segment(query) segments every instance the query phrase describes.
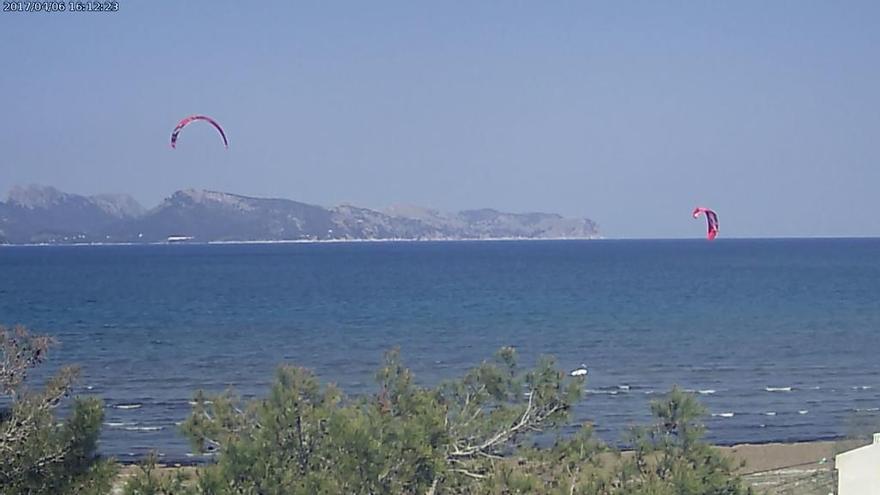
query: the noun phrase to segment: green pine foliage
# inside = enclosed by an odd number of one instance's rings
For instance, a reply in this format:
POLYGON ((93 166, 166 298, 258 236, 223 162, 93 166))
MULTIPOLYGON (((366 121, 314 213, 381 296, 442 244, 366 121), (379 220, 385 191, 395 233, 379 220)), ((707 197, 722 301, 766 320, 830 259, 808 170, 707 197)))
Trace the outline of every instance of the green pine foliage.
POLYGON ((0 486, 3 494, 100 494, 108 492, 115 470, 111 463, 98 460, 95 450, 103 416, 102 403, 95 399, 76 399, 69 417, 61 423, 55 416, 54 410, 69 393, 77 374, 76 368, 64 368, 48 381, 43 390, 33 391, 25 389, 24 384, 29 371, 44 361, 48 350, 55 341, 46 337, 32 335, 21 326, 10 330, 0 326, 0 392, 11 399, 10 405, 0 412, 0 486))
POLYGON ((552 359, 543 359, 535 369, 523 373, 517 369, 515 352, 507 347, 459 380, 432 389, 416 386, 411 371, 402 364, 398 351, 389 352, 377 376, 379 391, 373 398, 347 399, 334 385, 322 386, 312 373, 302 368, 281 367, 268 398, 245 403, 228 393, 217 396, 196 395, 194 410, 182 428, 198 450, 219 453, 216 463, 203 469, 192 483, 197 493, 226 494, 335 494, 339 493, 416 494, 462 493, 480 488, 532 432, 564 424, 569 408, 579 397, 582 380, 570 380, 554 368, 552 359))
POLYGON ((707 413, 693 395, 686 393, 675 387, 662 400, 652 401, 651 409, 656 422, 652 426, 635 430, 633 436, 635 448, 633 456, 624 463, 613 484, 621 489, 615 492, 624 495, 738 495, 752 492, 743 488, 741 480, 732 474, 736 468, 730 460, 720 454, 703 440, 704 428, 699 421, 707 413))
POLYGON ((563 435, 560 428, 568 424, 570 407, 581 399, 584 380, 560 372, 551 358, 542 358, 533 369, 519 370, 514 349, 504 348, 460 379, 432 388, 419 387, 395 350, 388 353, 377 375, 379 392, 370 398, 348 399, 334 385, 324 385, 307 369, 281 366, 268 398, 246 402, 229 393, 213 396, 197 393, 194 409, 182 428, 197 450, 216 453, 216 462, 202 468, 188 480, 163 478, 146 469, 129 482, 128 495, 362 494, 613 495, 748 495, 734 471, 736 467, 705 443, 700 418, 706 413, 693 396, 674 388, 666 397, 651 404, 656 424, 633 431, 634 452, 617 453, 595 438, 588 424, 573 434, 563 435), (535 445, 535 433, 542 433, 541 445, 535 445), (547 445, 548 435, 556 434, 556 441, 547 445))
POLYGON ((186 474, 180 469, 175 470, 171 473, 162 473, 157 461, 158 457, 155 453, 151 453, 138 467, 138 470, 124 486, 122 490, 122 495, 180 495, 193 494, 194 490, 186 474))

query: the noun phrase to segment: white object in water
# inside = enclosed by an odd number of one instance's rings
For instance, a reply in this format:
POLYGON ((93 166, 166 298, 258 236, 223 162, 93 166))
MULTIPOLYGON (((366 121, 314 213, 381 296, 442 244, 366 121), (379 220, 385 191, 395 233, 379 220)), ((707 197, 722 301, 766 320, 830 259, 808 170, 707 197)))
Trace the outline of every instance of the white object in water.
POLYGON ((770 392, 790 392, 792 391, 792 387, 788 386, 790 387, 765 387, 765 391, 770 392))
POLYGON ((585 376, 589 373, 585 364, 581 364, 581 367, 571 371, 570 376, 574 377, 578 377, 585 376))

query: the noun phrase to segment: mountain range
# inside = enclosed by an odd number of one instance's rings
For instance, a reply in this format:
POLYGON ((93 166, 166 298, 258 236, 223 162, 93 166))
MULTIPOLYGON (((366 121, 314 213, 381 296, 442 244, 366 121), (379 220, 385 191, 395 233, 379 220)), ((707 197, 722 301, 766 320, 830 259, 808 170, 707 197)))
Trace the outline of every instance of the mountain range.
POLYGON ((409 206, 399 206, 380 211, 348 205, 327 208, 285 199, 256 198, 221 192, 189 189, 176 192, 152 209, 146 209, 128 195, 116 194, 85 196, 62 192, 50 186, 13 187, 5 202, 0 202, 0 244, 146 243, 178 241, 210 242, 324 240, 453 240, 506 238, 529 239, 582 239, 599 237, 597 224, 588 218, 567 219, 553 213, 506 213, 490 209, 467 210, 454 213, 444 213, 431 209, 409 206))

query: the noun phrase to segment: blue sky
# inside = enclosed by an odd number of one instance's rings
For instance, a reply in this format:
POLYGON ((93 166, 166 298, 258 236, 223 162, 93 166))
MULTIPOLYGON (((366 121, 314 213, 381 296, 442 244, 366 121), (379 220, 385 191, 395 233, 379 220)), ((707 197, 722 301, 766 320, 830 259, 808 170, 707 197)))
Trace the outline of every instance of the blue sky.
POLYGON ((78 193, 127 192, 149 207, 179 188, 193 187, 288 198, 325 205, 347 202, 377 208, 405 202, 446 210, 485 207, 514 211, 550 211, 596 219, 608 237, 700 237, 705 226, 688 215, 697 203, 718 210, 723 236, 795 236, 880 235, 880 128, 880 2, 761 2, 261 2, 122 0, 119 13, 0 13, 0 190, 16 184, 41 183, 78 193), (168 148, 168 135, 178 119, 193 113, 209 114, 223 123, 231 141, 227 152, 209 126, 193 125, 184 132, 177 150, 168 148))

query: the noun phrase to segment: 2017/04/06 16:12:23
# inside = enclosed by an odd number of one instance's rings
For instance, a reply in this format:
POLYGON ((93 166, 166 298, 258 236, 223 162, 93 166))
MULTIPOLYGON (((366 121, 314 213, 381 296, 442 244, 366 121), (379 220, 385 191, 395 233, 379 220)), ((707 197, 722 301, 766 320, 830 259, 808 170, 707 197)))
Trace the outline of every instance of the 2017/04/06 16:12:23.
POLYGON ((119 1, 98 1, 94 2, 90 1, 85 2, 79 1, 61 2, 45 1, 41 2, 23 1, 4 1, 2 12, 119 12, 119 1))

